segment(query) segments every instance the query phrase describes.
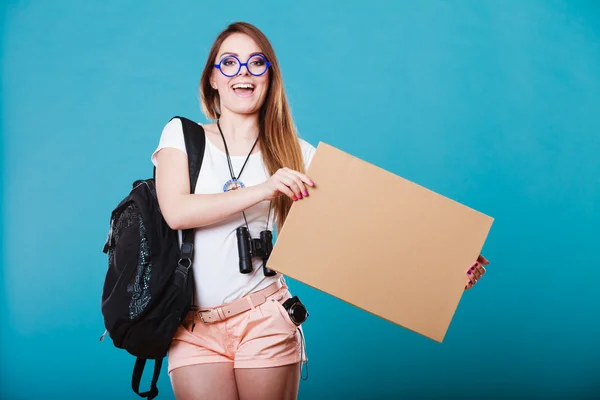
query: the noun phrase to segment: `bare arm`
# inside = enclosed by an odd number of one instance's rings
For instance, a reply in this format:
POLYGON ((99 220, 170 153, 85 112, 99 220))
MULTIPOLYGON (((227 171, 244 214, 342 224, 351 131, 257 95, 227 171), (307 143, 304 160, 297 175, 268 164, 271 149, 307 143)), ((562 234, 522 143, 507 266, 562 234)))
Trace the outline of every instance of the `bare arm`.
POLYGON ((167 224, 173 229, 178 230, 201 227, 215 223, 251 207, 265 200, 271 200, 281 195, 286 195, 295 200, 308 195, 307 186, 313 186, 312 181, 305 174, 285 168, 280 169, 265 182, 259 185, 218 194, 190 194, 190 188, 187 156, 179 150, 171 148, 163 148, 156 155, 157 164, 156 173, 156 184, 158 201, 167 224))
POLYGON ((156 155, 157 164, 156 173, 156 187, 159 204, 166 222, 172 229, 181 230, 200 227, 217 222, 242 211, 264 200, 266 192, 259 186, 255 186, 224 193, 199 195, 190 193, 189 175, 186 155, 179 150, 171 148, 163 148, 156 155))

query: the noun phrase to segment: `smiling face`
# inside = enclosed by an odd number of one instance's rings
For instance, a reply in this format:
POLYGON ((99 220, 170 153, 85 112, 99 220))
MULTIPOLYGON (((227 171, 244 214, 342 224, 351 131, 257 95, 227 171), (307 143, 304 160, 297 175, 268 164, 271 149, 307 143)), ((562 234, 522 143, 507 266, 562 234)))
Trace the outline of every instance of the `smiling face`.
POLYGON ((266 62, 266 58, 256 57, 256 55, 264 55, 258 45, 250 36, 240 33, 234 33, 225 39, 219 49, 214 64, 220 64, 223 71, 228 75, 232 75, 237 71, 239 64, 248 62, 247 66, 242 66, 238 73, 232 76, 225 76, 218 67, 213 69, 210 81, 212 88, 218 90, 220 101, 220 108, 223 112, 225 109, 238 114, 253 114, 258 112, 263 104, 269 89, 269 68, 260 76, 251 75, 248 68, 254 73, 263 69, 265 65, 260 64, 266 62))

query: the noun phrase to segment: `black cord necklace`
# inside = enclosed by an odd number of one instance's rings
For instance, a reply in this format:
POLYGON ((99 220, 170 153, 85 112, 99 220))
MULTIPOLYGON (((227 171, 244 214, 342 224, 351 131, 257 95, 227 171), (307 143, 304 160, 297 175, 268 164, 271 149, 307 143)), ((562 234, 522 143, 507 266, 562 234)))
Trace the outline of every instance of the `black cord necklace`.
POLYGON ((225 149, 226 154, 231 177, 231 180, 227 181, 223 187, 223 191, 226 192, 230 190, 234 190, 245 187, 242 181, 239 180, 239 176, 240 177, 255 147, 259 139, 258 135, 250 151, 247 156, 245 161, 237 177, 235 176, 226 141, 220 126, 219 120, 217 120, 217 125, 222 138, 225 149))
MULTIPOLYGON (((239 179, 255 147, 258 142, 260 135, 258 135, 250 151, 247 156, 245 161, 237 177, 236 177, 234 173, 232 164, 226 141, 224 135, 220 126, 219 120, 217 120, 217 125, 222 138, 225 149, 226 154, 231 177, 231 180, 229 180, 224 184, 223 189, 224 192, 240 189, 246 187, 239 179)), ((270 202, 268 214, 267 219, 267 230, 268 228, 268 223, 270 216, 272 202, 270 202)), ((242 211, 246 225, 249 229, 247 220, 244 211, 242 211)))

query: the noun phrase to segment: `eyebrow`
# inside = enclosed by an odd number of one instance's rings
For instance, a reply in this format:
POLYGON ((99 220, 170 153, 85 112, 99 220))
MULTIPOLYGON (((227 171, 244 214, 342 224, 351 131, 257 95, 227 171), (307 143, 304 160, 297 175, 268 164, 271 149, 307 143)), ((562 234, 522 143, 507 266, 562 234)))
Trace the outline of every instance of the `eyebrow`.
MULTIPOLYGON (((224 52, 217 58, 221 59, 224 55, 232 55, 238 57, 239 57, 239 54, 232 52, 224 52)), ((260 55, 264 56, 265 55, 261 52, 254 52, 249 55, 249 57, 251 57, 255 55, 260 55)))

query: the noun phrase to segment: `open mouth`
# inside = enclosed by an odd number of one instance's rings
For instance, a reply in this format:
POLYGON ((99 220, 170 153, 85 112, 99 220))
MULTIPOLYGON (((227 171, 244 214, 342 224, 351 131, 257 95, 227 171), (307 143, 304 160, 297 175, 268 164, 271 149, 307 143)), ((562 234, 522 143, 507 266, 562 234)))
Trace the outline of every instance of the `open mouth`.
POLYGON ((250 83, 237 83, 232 86, 233 91, 239 96, 244 97, 248 97, 252 95, 255 89, 254 85, 250 83))

